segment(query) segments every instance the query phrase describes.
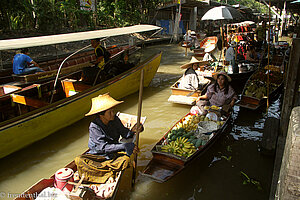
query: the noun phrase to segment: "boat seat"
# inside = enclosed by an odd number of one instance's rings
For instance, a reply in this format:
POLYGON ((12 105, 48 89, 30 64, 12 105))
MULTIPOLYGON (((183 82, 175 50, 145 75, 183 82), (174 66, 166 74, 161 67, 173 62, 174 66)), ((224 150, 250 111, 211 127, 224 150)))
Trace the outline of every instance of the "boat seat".
POLYGON ((13 94, 11 95, 12 99, 13 102, 29 106, 36 108, 39 108, 49 105, 49 103, 41 100, 31 98, 16 94, 13 94))
POLYGON ((73 95, 79 93, 77 92, 81 92, 91 87, 92 86, 83 83, 79 81, 72 79, 65 79, 61 81, 63 88, 64 91, 66 95, 66 97, 69 97, 73 95))

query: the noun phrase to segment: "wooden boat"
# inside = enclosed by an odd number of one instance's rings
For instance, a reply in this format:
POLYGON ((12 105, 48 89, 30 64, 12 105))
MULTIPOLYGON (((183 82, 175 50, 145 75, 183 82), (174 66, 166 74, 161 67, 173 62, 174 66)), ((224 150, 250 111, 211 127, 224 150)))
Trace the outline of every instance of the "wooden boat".
MULTIPOLYGON (((104 93, 109 92, 114 98, 119 99, 137 91, 139 87, 137 83, 142 69, 145 71, 144 86, 148 86, 156 73, 160 63, 161 57, 161 51, 140 62, 139 53, 134 53, 137 49, 134 47, 116 53, 110 61, 106 64, 105 69, 110 69, 110 71, 104 79, 99 72, 94 73, 95 78, 91 80, 81 80, 83 70, 78 70, 72 73, 61 76, 57 82, 53 80, 46 81, 39 84, 31 84, 24 88, 10 87, 11 88, 2 87, 4 94, 0 98, 0 158, 4 157, 30 144, 43 138, 60 129, 80 120, 89 109, 92 98, 104 93)), ((0 50, 38 46, 41 44, 46 45, 105 37, 159 29, 159 27, 150 25, 137 25, 128 27, 66 34, 59 35, 7 40, 0 40, 0 50)))
MULTIPOLYGON (((39 62, 40 68, 46 72, 35 73, 37 74, 19 75, 15 75, 11 69, 4 70, 0 72, 0 84, 4 85, 7 84, 12 84, 15 86, 24 86, 35 83, 40 83, 49 80, 54 79, 57 73, 58 69, 64 58, 60 58, 56 59, 46 60, 42 62, 39 62)), ((92 62, 96 60, 96 56, 95 55, 94 50, 89 50, 84 52, 77 54, 72 57, 64 63, 60 72, 60 75, 70 74, 79 70, 85 67, 91 66, 92 62)), ((112 45, 114 46, 107 47, 108 51, 113 55, 125 49, 129 48, 129 46, 120 46, 112 45)))
MULTIPOLYGON (((241 107, 253 110, 259 109, 258 108, 263 105, 266 104, 267 100, 267 93, 266 89, 267 85, 267 73, 268 66, 264 68, 266 69, 258 69, 248 80, 243 90, 241 98, 237 105, 241 107)), ((281 72, 279 67, 273 66, 271 68, 270 76, 270 80, 269 99, 271 99, 277 95, 282 88, 283 86, 283 73, 281 72)))
MULTIPOLYGON (((110 183, 98 184, 90 183, 78 184, 78 180, 72 183, 74 186, 70 194, 70 199, 85 199, 89 197, 91 199, 114 199, 117 193, 120 182, 124 171, 119 171, 116 175, 114 182, 110 183), (112 189, 108 194, 108 198, 103 198, 103 196, 99 196, 100 192, 96 193, 93 188, 95 187, 102 188, 108 187, 112 189), (76 185, 79 185, 80 188, 76 191, 76 185), (80 198, 80 194, 82 195, 80 198), (85 196, 85 198, 82 197, 85 196)), ((31 200, 37 198, 40 193, 45 189, 49 187, 55 187, 55 173, 49 179, 45 179, 45 178, 40 180, 28 189, 18 196, 15 200, 31 200)), ((137 116, 132 115, 124 113, 116 113, 122 122, 124 126, 131 129, 137 120, 137 116)), ((75 172, 77 171, 77 167, 74 160, 67 165, 63 168, 70 168, 75 172)), ((143 124, 145 123, 146 117, 141 117, 141 123, 143 124)), ((47 197, 49 197, 50 193, 47 197)))
MULTIPOLYGON (((199 125, 196 132, 191 131, 187 128, 190 126, 194 126, 196 125, 191 125, 195 117, 189 117, 192 116, 189 112, 187 115, 182 118, 161 138, 151 150, 153 157, 144 170, 142 174, 143 175, 150 178, 155 180, 157 182, 164 182, 170 179, 176 175, 183 170, 189 164, 213 145, 213 144, 222 134, 229 123, 231 116, 231 112, 221 117, 224 121, 220 125, 217 130, 213 131, 210 135, 206 135, 202 133, 197 131, 203 129, 199 129, 199 125), (175 140, 173 135, 177 135, 177 141, 182 139, 178 139, 178 133, 180 138, 185 137, 189 137, 189 141, 193 143, 193 139, 191 139, 191 133, 195 135, 201 136, 205 135, 207 140, 203 143, 204 139, 201 145, 197 143, 199 138, 194 146, 198 146, 193 152, 192 154, 188 154, 188 157, 183 156, 184 154, 177 153, 182 151, 177 148, 176 153, 169 153, 173 150, 165 150, 164 146, 169 145, 175 140), (182 126, 185 131, 188 130, 188 133, 180 133, 180 128, 182 131, 182 126), (174 132, 175 129, 178 132, 174 132), (179 135, 183 134, 182 136, 179 135)), ((200 120, 199 124, 203 122, 200 120)))
POLYGON ((192 50, 194 51, 194 55, 197 57, 203 57, 205 53, 213 51, 216 47, 218 40, 219 39, 215 36, 209 36, 211 37, 207 37, 203 39, 200 43, 200 47, 197 49, 192 50))
POLYGON ((199 77, 202 86, 201 90, 193 90, 181 88, 179 87, 181 79, 181 78, 174 83, 170 88, 171 88, 171 95, 168 100, 169 102, 183 104, 190 105, 194 105, 197 98, 205 92, 208 86, 211 82, 210 80, 205 78, 202 76, 199 77))
POLYGON ((149 85, 159 66, 161 58, 161 51, 140 62, 137 53, 131 53, 128 49, 125 52, 116 54, 111 61, 105 67, 112 68, 113 66, 124 67, 124 72, 114 76, 103 82, 97 78, 96 84, 88 84, 80 81, 81 75, 81 71, 72 74, 61 78, 61 82, 58 82, 57 87, 53 91, 53 81, 37 85, 28 86, 29 88, 16 92, 12 95, 7 95, 1 99, 1 115, 3 120, 0 124, 0 158, 1 158, 49 135, 54 132, 75 122, 83 118, 85 113, 87 113, 90 107, 92 98, 104 93, 109 92, 112 97, 119 99, 137 91, 139 87, 137 83, 139 79, 142 68, 145 72, 144 83, 145 88, 149 85), (54 99, 51 103, 49 99, 54 99))

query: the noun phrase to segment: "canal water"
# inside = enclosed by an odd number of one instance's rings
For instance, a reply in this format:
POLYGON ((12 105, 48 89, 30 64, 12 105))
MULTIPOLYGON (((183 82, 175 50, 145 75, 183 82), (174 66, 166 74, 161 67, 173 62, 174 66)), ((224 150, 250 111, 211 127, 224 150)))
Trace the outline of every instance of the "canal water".
MULTIPOLYGON (((180 173, 165 183, 157 183, 148 178, 138 175, 135 189, 130 189, 132 168, 127 169, 123 177, 117 194, 116 199, 125 200, 151 200, 155 199, 172 200, 195 200, 200 199, 204 200, 219 199, 268 199, 272 177, 274 157, 262 154, 260 146, 265 120, 268 116, 280 117, 280 100, 272 102, 268 112, 263 109, 256 111, 241 110, 238 106, 234 106, 233 121, 229 128, 214 144, 206 153, 192 162, 180 173), (251 181, 247 182, 247 177, 258 182, 251 181)), ((0 199, 11 199, 41 179, 50 177, 58 169, 64 166, 87 149, 88 137, 88 126, 94 117, 87 117, 68 127, 5 158, 0 160, 0 199)), ((147 47, 143 50, 144 57, 159 51, 163 52, 162 59, 159 69, 150 86, 144 89, 143 98, 142 115, 147 117, 144 131, 140 136, 140 153, 138 157, 138 171, 142 171, 150 160, 152 156, 150 151, 159 139, 167 132, 169 128, 183 116, 189 112, 190 106, 173 104, 167 101, 171 93, 170 87, 184 72, 179 66, 189 61, 192 55, 190 51, 185 56, 185 49, 177 45, 171 44, 164 44, 147 47)), ((121 99, 125 102, 119 105, 116 110, 131 114, 137 114, 138 92, 121 99)))

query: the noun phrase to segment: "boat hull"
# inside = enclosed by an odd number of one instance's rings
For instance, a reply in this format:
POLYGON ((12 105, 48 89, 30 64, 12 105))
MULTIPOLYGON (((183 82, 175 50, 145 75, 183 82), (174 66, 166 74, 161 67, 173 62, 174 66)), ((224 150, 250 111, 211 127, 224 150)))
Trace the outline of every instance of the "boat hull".
MULTIPOLYGON (((183 158, 175 155, 163 152, 157 150, 157 145, 160 145, 166 139, 168 134, 178 122, 180 122, 183 118, 176 123, 163 137, 154 147, 152 150, 153 157, 144 170, 142 174, 143 175, 152 179, 157 182, 163 183, 167 181, 182 171, 189 164, 194 160, 204 153, 213 145, 226 129, 229 124, 231 120, 231 114, 229 114, 224 124, 216 132, 212 138, 203 146, 199 149, 191 156, 187 158, 183 158)), ((185 117, 190 114, 188 113, 185 117)))
POLYGON ((126 72, 117 76, 114 78, 92 87, 84 91, 34 111, 11 120, 10 120, 0 127, 0 158, 2 158, 35 142, 65 127, 70 125, 83 118, 84 116, 89 110, 91 106, 91 99, 101 94, 109 92, 112 97, 119 99, 138 91, 139 87, 138 83, 140 79, 141 70, 144 69, 144 86, 147 87, 155 75, 160 63, 161 57, 161 53, 159 53, 146 60, 142 63, 138 65, 126 72))

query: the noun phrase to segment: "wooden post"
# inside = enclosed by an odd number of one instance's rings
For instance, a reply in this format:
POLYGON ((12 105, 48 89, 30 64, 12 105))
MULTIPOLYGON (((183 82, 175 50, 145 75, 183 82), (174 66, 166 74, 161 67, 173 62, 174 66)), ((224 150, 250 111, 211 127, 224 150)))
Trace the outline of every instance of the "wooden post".
POLYGON ((179 38, 178 37, 178 32, 180 19, 181 9, 181 1, 179 1, 179 8, 178 12, 176 12, 174 27, 173 37, 175 41, 176 42, 177 42, 179 38))
POLYGON ((281 133, 284 136, 286 136, 288 126, 289 122, 289 118, 293 107, 299 104, 299 87, 300 79, 299 81, 300 75, 300 39, 298 38, 292 40, 292 46, 290 54, 289 63, 287 70, 287 76, 285 84, 283 103, 281 113, 281 119, 280 123, 281 133))

